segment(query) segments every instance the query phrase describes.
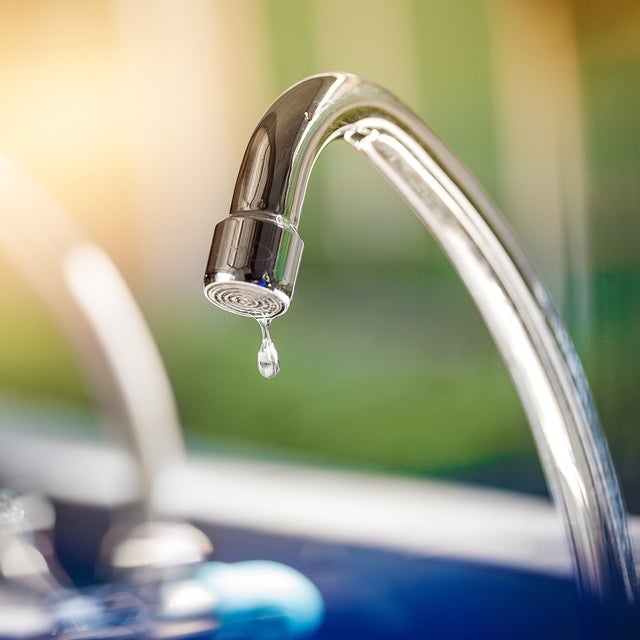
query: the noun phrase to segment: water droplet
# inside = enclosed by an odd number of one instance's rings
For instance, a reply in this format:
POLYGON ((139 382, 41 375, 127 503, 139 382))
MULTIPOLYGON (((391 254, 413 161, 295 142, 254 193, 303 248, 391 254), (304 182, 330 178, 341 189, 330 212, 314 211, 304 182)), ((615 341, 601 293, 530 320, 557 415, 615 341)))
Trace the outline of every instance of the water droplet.
POLYGON ((266 378, 272 378, 276 376, 280 370, 280 366, 278 353, 270 335, 270 319, 261 318, 257 320, 261 329, 262 337, 261 345, 258 354, 257 362, 259 371, 262 376, 266 378))

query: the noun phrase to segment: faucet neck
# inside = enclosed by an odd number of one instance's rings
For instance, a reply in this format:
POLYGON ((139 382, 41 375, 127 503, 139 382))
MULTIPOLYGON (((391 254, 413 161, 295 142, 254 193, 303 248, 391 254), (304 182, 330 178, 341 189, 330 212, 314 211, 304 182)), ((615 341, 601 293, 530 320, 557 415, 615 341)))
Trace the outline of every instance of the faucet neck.
MULTIPOLYGON (((320 152, 331 141, 345 136, 365 118, 376 115, 388 121, 395 121, 394 112, 402 112, 405 119, 409 111, 390 94, 377 85, 352 74, 335 73, 313 76, 293 86, 275 101, 259 122, 251 137, 243 158, 231 203, 231 212, 266 212, 280 217, 295 227, 298 223, 310 173, 320 152)), ((417 116, 411 116, 419 123, 417 116)))

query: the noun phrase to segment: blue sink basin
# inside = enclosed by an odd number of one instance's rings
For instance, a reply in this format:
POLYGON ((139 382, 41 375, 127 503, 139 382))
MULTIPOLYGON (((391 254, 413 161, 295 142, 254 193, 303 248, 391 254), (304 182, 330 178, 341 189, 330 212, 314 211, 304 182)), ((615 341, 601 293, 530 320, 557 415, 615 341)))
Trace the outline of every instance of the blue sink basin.
MULTIPOLYGON (((579 637, 578 611, 573 583, 571 578, 456 559, 313 540, 200 522, 199 526, 215 541, 215 560, 226 562, 241 562, 255 559, 276 561, 293 567, 309 578, 321 591, 326 607, 324 624, 314 636, 317 640, 365 638, 369 640, 414 640, 423 638, 521 640, 544 638, 568 640, 579 637)), ((79 584, 92 584, 95 580, 94 568, 100 539, 108 527, 109 515, 106 509, 60 503, 57 507, 58 519, 56 542, 59 558, 79 584)))

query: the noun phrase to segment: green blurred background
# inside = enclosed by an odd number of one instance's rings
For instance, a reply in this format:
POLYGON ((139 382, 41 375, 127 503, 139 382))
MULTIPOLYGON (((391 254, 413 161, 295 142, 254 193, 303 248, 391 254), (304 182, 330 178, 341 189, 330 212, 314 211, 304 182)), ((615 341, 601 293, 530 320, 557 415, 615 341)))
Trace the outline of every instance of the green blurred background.
MULTIPOLYGON (((640 173, 640 5, 634 1, 560 0, 173 0, 6 0, 0 4, 0 147, 51 193, 76 222, 114 258, 140 302, 166 362, 189 443, 195 449, 295 459, 317 463, 458 479, 540 493, 546 491, 527 424, 508 376, 472 303, 436 245, 386 184, 345 146, 330 147, 319 161, 310 184, 300 232, 307 245, 294 305, 272 328, 283 368, 276 380, 262 381, 254 364, 260 336, 256 323, 215 310, 202 298, 201 281, 214 223, 225 216, 245 143, 263 111, 287 86, 315 72, 341 70, 362 74, 389 88, 423 117, 475 173, 505 215, 552 292, 583 358, 630 508, 640 513, 640 173)), ((92 415, 92 403, 69 348, 39 302, 0 255, 0 407, 92 415)))

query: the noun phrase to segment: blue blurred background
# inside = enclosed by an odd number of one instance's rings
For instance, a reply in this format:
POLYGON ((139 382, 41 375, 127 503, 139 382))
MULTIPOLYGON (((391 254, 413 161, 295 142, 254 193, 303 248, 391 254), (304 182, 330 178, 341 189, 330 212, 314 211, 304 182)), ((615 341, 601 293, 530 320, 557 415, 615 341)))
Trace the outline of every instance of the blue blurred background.
MULTIPOLYGON (((582 356, 631 510, 640 513, 640 330, 640 5, 630 0, 306 0, 93 0, 4 0, 0 5, 0 147, 38 181, 115 260, 141 303, 165 359, 189 442, 193 448, 470 481, 537 493, 546 492, 528 427, 509 378, 474 307, 438 248, 393 192, 358 156, 337 145, 324 153, 312 178, 300 232, 307 246, 293 307, 272 329, 283 367, 277 379, 262 381, 254 365, 260 336, 256 323, 212 309, 201 294, 201 281, 214 223, 225 216, 246 141, 265 108, 292 83, 316 72, 342 70, 364 75, 387 87, 419 113, 470 167, 500 207, 551 290, 582 356)), ((70 351, 40 304, 0 255, 0 399, 27 412, 37 408, 91 416, 93 406, 70 351)))

